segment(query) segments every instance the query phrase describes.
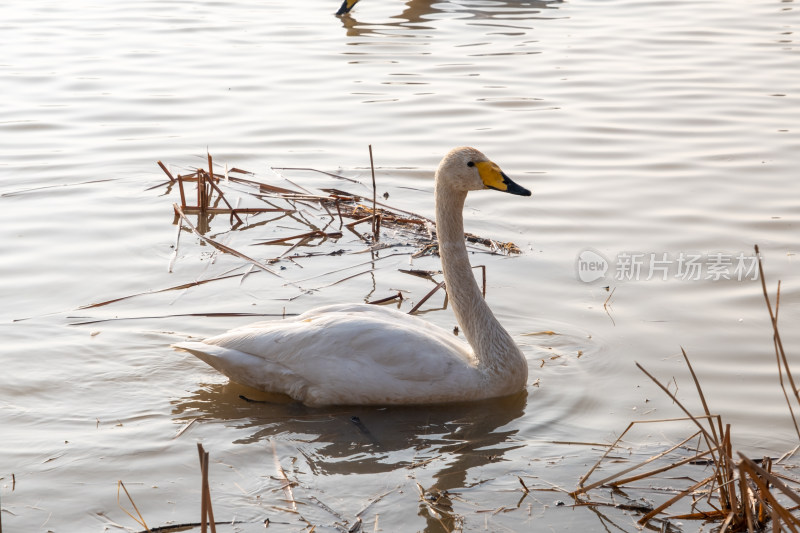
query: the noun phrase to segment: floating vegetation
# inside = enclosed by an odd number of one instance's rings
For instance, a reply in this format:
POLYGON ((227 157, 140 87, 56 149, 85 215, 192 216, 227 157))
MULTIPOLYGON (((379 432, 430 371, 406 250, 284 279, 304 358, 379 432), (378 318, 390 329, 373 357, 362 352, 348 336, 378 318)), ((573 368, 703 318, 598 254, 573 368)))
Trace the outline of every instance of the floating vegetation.
MULTIPOLYGON (((226 274, 213 278, 85 305, 81 309, 98 307, 137 296, 185 288, 195 285, 261 271, 283 278, 279 270, 304 259, 370 253, 370 260, 330 270, 324 275, 361 269, 329 284, 303 291, 319 290, 374 271, 376 261, 402 255, 412 258, 438 254, 435 220, 379 202, 370 147, 372 178, 371 198, 337 188, 325 188, 315 192, 284 177, 280 186, 257 178, 255 173, 237 168, 216 170, 211 154, 207 155, 207 168, 195 168, 185 173, 175 175, 159 160, 159 165, 169 179, 170 190, 176 186, 181 200, 173 204, 178 231, 169 268, 172 272, 178 252, 182 230, 189 231, 206 244, 220 252, 240 258, 250 269, 244 274, 226 274), (219 235, 209 235, 212 221, 221 216, 228 216, 229 230, 223 231, 222 236, 256 227, 267 226, 281 236, 266 239, 254 239, 244 245, 233 246, 223 243, 219 235), (262 246, 283 248, 279 252, 263 258, 262 246), (347 243, 350 249, 343 249, 337 244, 348 234, 358 239, 347 243), (227 199, 234 193, 239 197, 235 203, 227 199), (378 256, 378 251, 391 249, 391 253, 378 256)), ((521 254, 518 245, 465 233, 465 240, 474 247, 472 251, 497 255, 521 254)), ((272 171, 298 171, 319 173, 350 183, 360 183, 349 178, 310 168, 283 168, 272 171)), ((433 279, 437 272, 427 276, 436 286, 410 310, 414 314, 426 300, 445 285, 433 279)), ((381 304, 404 301, 402 291, 394 291, 393 295, 375 299, 368 303, 381 304)), ((478 264, 482 271, 483 293, 486 287, 486 267, 478 264)), ((313 278, 286 283, 295 285, 313 278)), ((415 271, 398 269, 402 272, 417 275, 415 271)))
MULTIPOLYGON (((398 232, 397 238, 379 248, 401 244, 415 248, 413 255, 436 253, 435 221, 423 216, 378 202, 373 170, 373 194, 371 199, 336 188, 327 188, 317 194, 295 184, 295 188, 280 187, 257 180, 254 173, 236 168, 226 169, 224 174, 215 173, 212 157, 208 155, 208 169, 197 168, 186 174, 180 174, 176 177, 159 161, 159 165, 173 184, 178 184, 181 204, 174 204, 176 215, 185 223, 189 222, 186 215, 198 215, 198 227, 186 225, 193 232, 204 235, 210 219, 219 215, 229 215, 232 229, 239 229, 247 225, 241 216, 269 213, 280 213, 278 217, 267 222, 272 222, 288 217, 306 226, 309 231, 257 243, 263 245, 285 244, 297 240, 286 253, 265 261, 272 264, 285 258, 289 252, 318 238, 335 239, 342 237, 342 228, 346 229, 372 248, 379 243, 382 229, 391 229, 398 232), (238 194, 244 194, 262 205, 255 207, 235 207, 226 199, 224 188, 232 184, 246 187, 237 189, 238 194), (196 202, 192 205, 188 201, 187 184, 196 184, 196 202), (371 231, 366 233, 359 232, 356 227, 369 222, 371 231), (331 226, 339 224, 336 231, 327 231, 331 226)), ((517 254, 521 251, 513 242, 504 242, 465 233, 465 239, 470 243, 485 247, 488 253, 517 254)), ((303 170, 321 173, 343 180, 352 181, 345 177, 312 169, 284 168, 272 170, 303 170)), ((236 253, 212 239, 205 241, 226 253, 236 253)), ((259 220, 249 225, 262 225, 265 221, 259 220)))
MULTIPOLYGON (((698 379, 686 353, 681 350, 702 406, 702 414, 694 414, 663 384, 637 362, 637 367, 665 392, 686 416, 681 418, 632 422, 581 479, 572 495, 580 506, 612 506, 640 513, 639 527, 660 527, 660 531, 674 531, 673 521, 693 520, 717 525, 719 533, 765 531, 770 525, 772 531, 800 531, 800 497, 797 490, 800 480, 789 476, 782 461, 793 454, 799 447, 777 459, 767 457, 752 459, 741 453, 732 451, 731 424, 723 424, 721 416, 710 411, 698 379), (619 452, 622 440, 634 427, 645 424, 661 424, 688 420, 698 429, 680 442, 647 458, 590 483, 589 479, 599 468, 611 469, 611 463, 628 462, 619 456, 611 456, 612 452, 619 452), (649 479, 648 492, 654 489, 653 484, 667 477, 671 482, 686 481, 683 488, 663 487, 661 493, 674 494, 656 506, 646 499, 631 500, 626 497, 629 492, 640 492, 644 489, 631 483, 649 479), (645 471, 641 470, 651 464, 662 460, 677 450, 690 450, 695 453, 645 471), (600 488, 609 490, 610 499, 599 496, 600 488), (701 480, 696 479, 699 466, 705 470, 701 480), (628 501, 621 503, 617 501, 621 496, 628 501)), ((800 404, 800 397, 788 365, 777 323, 780 282, 774 312, 768 293, 759 251, 755 246, 763 292, 773 329, 773 338, 780 379, 796 430, 797 424, 789 393, 785 389, 785 380, 792 386, 794 399, 800 404)))
MULTIPOLYGON (((181 235, 190 232, 206 246, 215 249, 210 255, 212 261, 217 253, 240 259, 240 264, 221 273, 171 285, 84 304, 78 310, 96 309, 136 298, 190 289, 215 282, 239 278, 241 282, 250 275, 261 272, 270 274, 279 280, 273 288, 294 287, 298 292, 287 297, 283 294, 273 299, 288 301, 375 272, 381 268, 380 261, 403 256, 413 259, 438 254, 435 220, 379 202, 373 167, 371 197, 337 188, 310 189, 280 174, 287 171, 320 174, 356 186, 365 187, 360 182, 343 176, 311 168, 276 167, 270 168, 281 181, 278 185, 249 171, 234 167, 220 169, 209 153, 206 158, 207 168, 193 168, 181 173, 173 172, 161 161, 156 162, 169 180, 149 189, 166 188, 166 194, 177 192, 180 200, 172 204, 176 234, 167 270, 172 273, 180 255, 181 235), (291 266, 302 268, 309 266, 308 260, 315 263, 315 274, 301 279, 287 279, 286 270, 291 266), (341 273, 341 278, 316 286, 305 286, 306 282, 341 273), (267 238, 247 238, 253 228, 261 235, 268 231, 278 235, 267 238), (320 272, 319 264, 330 267, 320 272), (335 263, 329 260, 335 257, 343 258, 335 263), (217 230, 221 220, 223 229, 217 230)), ((108 321, 196 316, 278 317, 292 315, 284 313, 219 312, 179 313, 157 316, 99 318, 80 316, 72 325, 83 325, 108 321)), ((465 239, 473 253, 504 256, 522 253, 516 244, 465 233, 465 239)), ((442 272, 397 268, 399 272, 425 278, 433 284, 433 290, 416 303, 410 312, 417 313, 421 305, 445 285, 434 278, 442 272)), ((365 301, 372 304, 404 304, 410 290, 392 289, 389 294, 372 297, 371 291, 365 301)), ((476 265, 482 272, 483 295, 486 294, 486 265, 476 265)), ((210 257, 206 251, 201 258, 210 257)))

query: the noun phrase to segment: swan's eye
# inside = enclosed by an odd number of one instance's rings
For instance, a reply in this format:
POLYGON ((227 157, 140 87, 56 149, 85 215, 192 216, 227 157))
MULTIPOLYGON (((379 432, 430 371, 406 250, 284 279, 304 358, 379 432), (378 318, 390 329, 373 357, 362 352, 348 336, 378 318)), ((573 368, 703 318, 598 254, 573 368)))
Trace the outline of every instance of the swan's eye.
POLYGON ((466 164, 470 167, 474 167, 475 165, 476 164, 472 161, 470 161, 466 164))

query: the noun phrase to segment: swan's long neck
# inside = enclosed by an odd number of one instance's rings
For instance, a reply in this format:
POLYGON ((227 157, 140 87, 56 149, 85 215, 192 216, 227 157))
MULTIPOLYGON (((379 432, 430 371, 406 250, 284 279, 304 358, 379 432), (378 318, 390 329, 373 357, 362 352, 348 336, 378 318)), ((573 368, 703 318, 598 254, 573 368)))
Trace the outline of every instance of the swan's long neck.
POLYGON ((479 367, 491 381, 497 380, 507 383, 509 390, 519 390, 527 380, 527 363, 512 338, 497 320, 488 306, 474 277, 466 248, 463 225, 463 208, 467 192, 451 189, 437 180, 435 191, 436 219, 439 248, 448 297, 459 325, 476 356, 479 367))

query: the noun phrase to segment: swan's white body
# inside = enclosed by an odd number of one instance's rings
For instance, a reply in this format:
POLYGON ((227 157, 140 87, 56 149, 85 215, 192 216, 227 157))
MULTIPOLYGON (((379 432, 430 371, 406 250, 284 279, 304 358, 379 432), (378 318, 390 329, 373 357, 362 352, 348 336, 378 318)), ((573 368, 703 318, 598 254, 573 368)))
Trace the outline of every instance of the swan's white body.
POLYGON ((513 394, 524 389, 527 379, 527 362, 514 341, 493 315, 474 279, 465 245, 462 212, 468 190, 491 188, 528 196, 529 191, 515 184, 481 153, 471 148, 457 148, 446 155, 437 169, 435 195, 438 240, 447 292, 456 318, 469 344, 447 331, 417 317, 387 308, 365 304, 341 304, 314 309, 292 319, 251 324, 199 342, 183 342, 175 346, 192 353, 236 382, 267 391, 283 393, 310 406, 338 404, 418 404, 476 400, 513 394))

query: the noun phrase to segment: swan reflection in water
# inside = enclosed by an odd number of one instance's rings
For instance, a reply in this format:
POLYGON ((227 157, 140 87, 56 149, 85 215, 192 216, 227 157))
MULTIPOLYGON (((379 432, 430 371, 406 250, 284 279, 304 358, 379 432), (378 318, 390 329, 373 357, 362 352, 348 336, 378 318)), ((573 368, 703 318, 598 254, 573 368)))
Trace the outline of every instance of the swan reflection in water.
MULTIPOLYGON (((173 415, 176 421, 184 424, 200 416, 205 423, 222 422, 237 429, 238 445, 258 445, 262 454, 271 439, 296 444, 296 457, 307 460, 307 471, 316 476, 381 474, 406 469, 424 463, 426 476, 432 475, 434 485, 425 488, 432 492, 457 491, 469 485, 469 470, 505 460, 504 453, 523 446, 513 440, 518 431, 511 423, 523 416, 527 398, 526 392, 507 397, 468 403, 425 406, 357 407, 310 408, 277 395, 272 395, 234 383, 205 385, 186 397, 174 400, 173 415)), ((430 515, 421 502, 419 514, 429 521, 425 531, 442 531, 442 522, 430 515)))
POLYGON ((443 13, 456 13, 460 16, 468 15, 476 19, 497 19, 521 22, 528 19, 544 19, 553 18, 552 12, 558 8, 562 0, 549 1, 535 0, 489 0, 478 2, 466 1, 454 3, 437 0, 406 0, 404 4, 397 0, 350 0, 346 0, 337 14, 346 28, 353 34, 358 35, 370 32, 359 27, 363 24, 374 26, 426 27, 443 13), (382 2, 385 6, 387 1, 397 4, 397 10, 401 12, 391 17, 394 22, 378 24, 360 20, 358 10, 341 12, 347 2, 351 8, 357 3, 360 8, 371 2, 382 2))

